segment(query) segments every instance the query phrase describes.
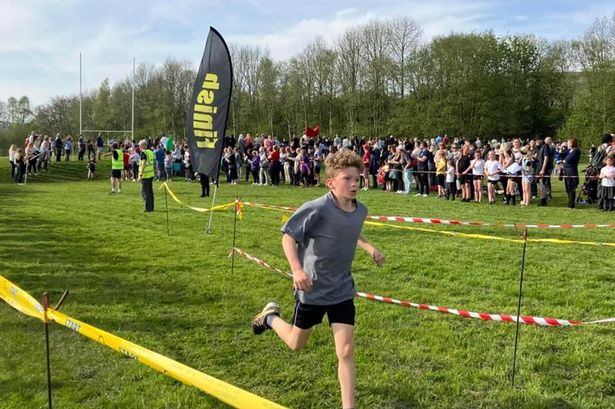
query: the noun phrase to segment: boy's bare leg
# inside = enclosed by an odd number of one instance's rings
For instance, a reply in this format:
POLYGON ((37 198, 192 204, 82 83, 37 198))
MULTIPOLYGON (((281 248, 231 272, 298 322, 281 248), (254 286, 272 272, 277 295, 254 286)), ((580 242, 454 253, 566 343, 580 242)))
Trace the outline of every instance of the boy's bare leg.
POLYGON ((354 326, 346 324, 336 323, 331 324, 338 360, 338 376, 341 388, 342 404, 342 408, 355 408, 355 387, 356 379, 354 357, 354 351, 353 334, 354 326))
POLYGON ((290 324, 286 322, 278 316, 271 316, 271 327, 279 337, 290 349, 295 351, 305 347, 309 338, 312 329, 302 329, 290 324))

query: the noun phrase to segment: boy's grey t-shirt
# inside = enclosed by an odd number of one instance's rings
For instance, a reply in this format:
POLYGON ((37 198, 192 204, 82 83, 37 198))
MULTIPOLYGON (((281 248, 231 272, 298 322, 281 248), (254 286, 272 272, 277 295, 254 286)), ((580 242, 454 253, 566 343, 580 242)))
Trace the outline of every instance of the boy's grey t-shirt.
POLYGON ((328 194, 304 204, 291 216, 281 230, 292 237, 297 243, 298 256, 305 272, 309 274, 314 282, 311 291, 297 291, 298 298, 303 304, 322 305, 329 305, 352 299, 355 295, 354 282, 351 275, 351 266, 362 227, 367 215, 367 207, 357 202, 355 210, 351 212, 347 212, 337 207, 333 195, 330 191, 328 194))

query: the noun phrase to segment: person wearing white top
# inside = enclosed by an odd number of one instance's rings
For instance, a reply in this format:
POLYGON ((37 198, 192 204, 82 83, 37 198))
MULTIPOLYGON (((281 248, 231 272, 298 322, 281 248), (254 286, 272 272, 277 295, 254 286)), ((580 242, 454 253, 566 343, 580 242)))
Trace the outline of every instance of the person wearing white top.
POLYGON ((39 162, 38 166, 39 170, 44 169, 42 170, 47 170, 50 157, 50 144, 49 137, 45 135, 41 144, 40 143, 38 162, 39 162))
POLYGON ((487 177, 488 187, 488 196, 489 204, 494 205, 496 197, 495 188, 500 179, 500 174, 503 170, 500 162, 495 159, 495 151, 489 151, 487 155, 487 160, 485 163, 484 172, 487 177))
POLYGON ((605 211, 612 211, 615 193, 615 155, 610 155, 605 158, 606 165, 600 170, 599 179, 601 180, 600 193, 599 192, 601 208, 605 211))
POLYGON ((9 151, 9 160, 11 164, 11 179, 15 179, 16 166, 15 162, 15 158, 17 151, 16 145, 14 144, 10 146, 9 151))
POLYGON ((482 199, 482 182, 484 175, 485 161, 482 157, 481 152, 477 149, 474 153, 474 158, 471 162, 472 174, 473 183, 474 187, 474 201, 477 203, 481 203, 482 199))
MULTIPOLYGON (((137 181, 138 173, 138 169, 140 158, 140 154, 135 147, 129 149, 129 164, 131 165, 132 181, 135 182, 137 181)), ((177 161, 177 159, 174 160, 177 161)), ((181 152, 180 155, 181 157, 181 152)))

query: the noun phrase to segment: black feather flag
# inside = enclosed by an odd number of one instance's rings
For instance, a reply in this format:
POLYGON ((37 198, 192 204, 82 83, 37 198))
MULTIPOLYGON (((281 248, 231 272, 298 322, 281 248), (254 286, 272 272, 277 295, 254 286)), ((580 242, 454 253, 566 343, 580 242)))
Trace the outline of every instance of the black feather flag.
POLYGON ((219 168, 228 118, 232 88, 232 66, 228 48, 223 37, 211 26, 209 33, 194 88, 187 116, 187 125, 186 129, 192 164, 194 171, 218 179, 219 168))

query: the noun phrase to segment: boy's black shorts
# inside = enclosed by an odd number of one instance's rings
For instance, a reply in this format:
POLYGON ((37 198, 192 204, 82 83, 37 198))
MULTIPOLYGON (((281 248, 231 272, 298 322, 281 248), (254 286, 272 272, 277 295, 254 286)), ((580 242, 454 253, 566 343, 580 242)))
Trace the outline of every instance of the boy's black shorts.
POLYGON ((293 325, 302 329, 308 329, 318 324, 322 323, 322 320, 326 312, 328 318, 329 324, 336 323, 348 324, 354 326, 355 322, 355 309, 354 300, 351 299, 337 304, 327 305, 315 305, 305 304, 297 300, 293 315, 293 325))

